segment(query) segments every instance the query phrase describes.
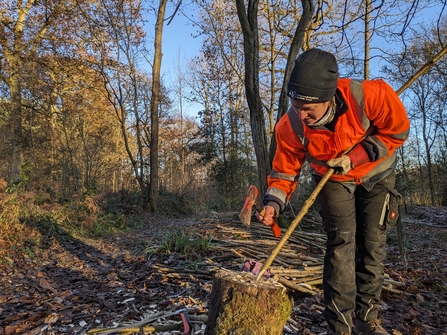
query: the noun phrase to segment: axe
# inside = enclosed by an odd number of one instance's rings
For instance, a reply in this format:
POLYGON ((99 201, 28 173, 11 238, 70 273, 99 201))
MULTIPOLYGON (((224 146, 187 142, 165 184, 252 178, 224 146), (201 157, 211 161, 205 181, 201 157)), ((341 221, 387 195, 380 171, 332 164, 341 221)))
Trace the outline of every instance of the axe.
MULTIPOLYGON (((246 227, 250 227, 251 218, 253 211, 253 204, 255 207, 255 209, 262 217, 265 213, 265 209, 263 203, 259 197, 259 193, 257 187, 253 185, 250 185, 249 189, 248 189, 243 207, 239 214, 239 218, 246 227)), ((278 238, 281 234, 281 229, 273 219, 273 223, 270 226, 274 236, 278 238)))

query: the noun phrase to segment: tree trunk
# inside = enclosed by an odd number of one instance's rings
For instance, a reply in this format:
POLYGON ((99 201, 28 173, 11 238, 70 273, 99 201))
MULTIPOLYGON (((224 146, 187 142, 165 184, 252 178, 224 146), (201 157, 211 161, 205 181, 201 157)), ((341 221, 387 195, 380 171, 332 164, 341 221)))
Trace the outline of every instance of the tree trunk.
POLYGON ((23 156, 22 112, 21 94, 20 75, 20 66, 19 55, 12 55, 8 60, 10 67, 10 73, 9 84, 11 99, 11 105, 10 118, 9 122, 11 135, 10 140, 11 149, 10 150, 11 154, 10 159, 10 180, 12 180, 20 177, 21 173, 21 168, 23 161, 23 156))
POLYGON ((24 62, 30 58, 52 24, 57 16, 62 14, 63 10, 70 8, 64 2, 56 3, 51 6, 45 2, 45 20, 38 19, 38 9, 35 13, 32 10, 37 1, 10 1, 10 8, 7 10, 2 9, 0 28, 0 48, 2 53, 1 60, 7 62, 0 65, 2 72, 0 79, 9 87, 10 93, 11 106, 9 124, 11 133, 10 142, 10 179, 20 178, 22 171, 22 166, 24 159, 24 142, 22 127, 22 101, 21 97, 22 91, 21 82, 23 78, 24 62), (10 33, 5 34, 5 26, 10 33), (34 23, 28 23, 29 20, 34 23))
POLYGON ((237 272, 226 270, 221 270, 214 275, 213 284, 210 300, 210 307, 205 335, 228 335, 226 334, 243 335, 253 334, 260 335, 278 335, 283 334, 283 329, 291 313, 293 304, 291 299, 288 296, 285 287, 275 280, 261 278, 258 282, 252 273, 246 272, 237 272))
POLYGON ((160 75, 162 56, 162 44, 163 26, 165 15, 167 0, 160 0, 158 11, 157 21, 155 27, 154 54, 154 59, 152 71, 152 97, 150 105, 151 125, 150 159, 150 175, 149 198, 151 210, 154 211, 157 209, 158 199, 158 188, 159 184, 158 165, 159 121, 160 83, 160 75))
POLYGON ((249 0, 246 12, 244 0, 236 0, 237 11, 244 38, 245 87, 248 106, 250 111, 250 120, 253 143, 255 151, 257 163, 260 193, 264 193, 267 189, 267 177, 270 172, 270 166, 267 145, 267 138, 266 134, 264 113, 259 90, 259 46, 257 18, 259 0, 249 0))
MULTIPOLYGON (((278 111, 277 118, 277 123, 281 118, 287 111, 288 107, 287 86, 294 63, 299 51, 303 44, 305 33, 311 21, 315 7, 314 2, 310 0, 302 0, 303 10, 302 14, 293 38, 292 43, 289 50, 287 62, 286 67, 284 74, 284 79, 280 96, 279 101, 278 111)), ((272 161, 276 150, 276 146, 275 131, 274 131, 272 136, 269 153, 270 161, 272 161)))

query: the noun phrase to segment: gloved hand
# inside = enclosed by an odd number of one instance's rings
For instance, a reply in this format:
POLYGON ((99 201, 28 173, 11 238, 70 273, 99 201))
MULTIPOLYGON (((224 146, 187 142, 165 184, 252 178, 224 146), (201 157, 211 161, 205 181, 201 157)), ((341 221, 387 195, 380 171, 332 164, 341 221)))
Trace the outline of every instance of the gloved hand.
POLYGON ((346 155, 341 157, 332 159, 326 162, 327 165, 335 169, 335 173, 344 175, 348 173, 351 169, 352 168, 351 159, 346 155))
POLYGON ((274 222, 273 218, 275 215, 275 211, 274 207, 268 205, 264 207, 263 215, 262 215, 258 212, 255 213, 255 214, 259 221, 268 226, 272 226, 272 225, 274 222))

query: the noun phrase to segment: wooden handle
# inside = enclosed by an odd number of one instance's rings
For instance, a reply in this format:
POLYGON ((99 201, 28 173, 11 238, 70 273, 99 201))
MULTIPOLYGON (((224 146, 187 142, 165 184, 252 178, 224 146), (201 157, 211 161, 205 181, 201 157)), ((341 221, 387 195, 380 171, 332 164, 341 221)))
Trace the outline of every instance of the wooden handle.
POLYGON ((275 237, 277 238, 280 237, 282 232, 281 229, 275 221, 273 219, 273 223, 270 226, 271 229, 274 236, 275 237))

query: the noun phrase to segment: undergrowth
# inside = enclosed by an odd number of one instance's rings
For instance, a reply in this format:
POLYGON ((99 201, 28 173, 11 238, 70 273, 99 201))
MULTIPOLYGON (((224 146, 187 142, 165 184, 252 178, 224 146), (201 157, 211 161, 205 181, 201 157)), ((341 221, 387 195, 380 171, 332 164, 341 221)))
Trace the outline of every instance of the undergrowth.
POLYGON ((9 193, 1 192, 0 197, 0 263, 5 262, 13 263, 16 257, 34 257, 37 251, 49 247, 55 238, 60 241, 65 241, 82 237, 103 237, 128 229, 129 225, 122 215, 103 212, 96 202, 93 196, 86 194, 74 197, 68 201, 62 202, 53 201, 48 194, 41 192, 28 192, 24 193, 18 192, 9 193))
POLYGON ((191 232, 186 232, 182 229, 178 229, 166 234, 162 239, 160 245, 153 245, 152 241, 149 241, 148 245, 142 253, 148 258, 155 256, 160 256, 162 259, 170 256, 177 255, 186 259, 189 263, 194 264, 194 261, 201 261, 204 256, 211 250, 213 237, 211 236, 204 236, 191 232))

